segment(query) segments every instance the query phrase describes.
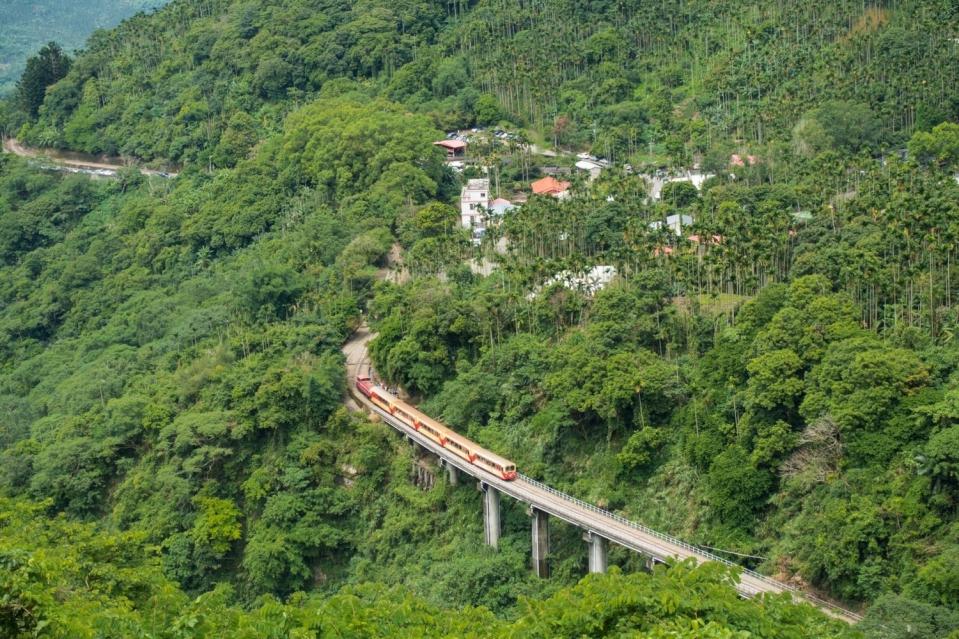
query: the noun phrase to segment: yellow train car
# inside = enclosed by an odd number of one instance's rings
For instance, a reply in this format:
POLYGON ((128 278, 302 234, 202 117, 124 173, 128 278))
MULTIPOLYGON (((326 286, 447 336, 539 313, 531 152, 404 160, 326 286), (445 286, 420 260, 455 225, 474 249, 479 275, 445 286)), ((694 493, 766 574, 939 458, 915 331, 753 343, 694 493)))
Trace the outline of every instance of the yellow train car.
POLYGON ((378 385, 374 384, 369 377, 361 377, 356 380, 356 389, 379 408, 414 430, 468 462, 504 480, 514 480, 517 476, 517 471, 514 463, 484 448, 396 397, 378 385))

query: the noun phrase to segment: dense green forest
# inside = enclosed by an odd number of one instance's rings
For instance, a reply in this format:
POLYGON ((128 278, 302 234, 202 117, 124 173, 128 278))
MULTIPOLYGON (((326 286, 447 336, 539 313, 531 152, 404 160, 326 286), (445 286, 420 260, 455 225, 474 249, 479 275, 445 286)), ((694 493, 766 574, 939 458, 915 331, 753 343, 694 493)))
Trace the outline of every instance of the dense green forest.
POLYGON ((399 637, 480 639, 582 637, 614 632, 619 636, 640 636, 658 639, 692 636, 707 639, 811 636, 837 639, 856 636, 841 622, 827 621, 810 607, 801 608, 781 599, 743 601, 726 583, 730 576, 716 565, 694 568, 686 564, 650 573, 596 575, 549 598, 524 602, 522 615, 511 621, 500 620, 483 608, 428 605, 403 588, 368 584, 348 587, 330 597, 298 595, 284 602, 266 594, 245 610, 230 604, 236 594, 226 583, 192 600, 164 574, 155 552, 136 533, 106 533, 91 526, 47 515, 49 504, 32 505, 4 499, 0 501, 0 585, 23 594, 5 601, 0 611, 0 628, 6 637, 28 636, 125 638, 146 636, 170 639, 233 637, 240 639, 285 639, 289 637, 377 639, 399 637), (71 544, 58 543, 68 537, 71 544))
POLYGON ((959 246, 959 9, 944 0, 827 3, 686 0, 682 2, 217 0, 176 0, 96 35, 69 60, 50 48, 29 63, 16 96, 0 104, 0 130, 25 142, 181 166, 173 181, 125 169, 113 181, 58 174, 8 155, 0 158, 0 627, 11 636, 350 636, 954 637, 959 631, 959 357, 956 264, 959 246), (613 548, 613 574, 583 580, 587 557, 579 531, 556 521, 551 532, 553 578, 539 581, 528 571, 529 523, 521 504, 504 504, 504 535, 498 552, 483 547, 480 493, 441 482, 426 492, 409 482, 414 453, 385 427, 344 409, 344 342, 364 318, 378 332, 370 350, 378 371, 438 417, 558 488, 865 612, 855 631, 786 601, 740 602, 718 567, 677 566, 646 575, 637 557, 613 548), (564 151, 593 151, 615 161, 596 181, 576 174, 570 199, 532 197, 473 247, 455 206, 463 181, 433 144, 450 128, 502 127, 560 155, 539 156, 523 145, 475 144, 505 196, 518 193, 549 164, 572 165, 564 151), (676 182, 652 202, 640 172, 695 163, 714 173, 700 189, 676 182), (558 283, 556 274, 583 272, 612 265, 618 277, 597 293, 558 283), (672 214, 693 219, 679 236, 660 223, 672 214), (401 256, 403 276, 384 279, 389 254, 401 256), (727 167, 733 152, 757 156, 754 166, 727 167))
POLYGON ((789 141, 795 129, 814 152, 825 146, 818 122, 837 122, 819 107, 840 100, 859 108, 838 108, 848 132, 837 141, 847 151, 905 143, 912 130, 959 118, 955 87, 959 82, 959 8, 948 0, 864 3, 857 1, 832 2, 814 10, 799 0, 780 2, 574 2, 567 0, 448 2, 366 0, 355 5, 335 0, 284 0, 272 3, 180 0, 156 16, 133 18, 114 30, 96 33, 68 78, 53 89, 41 118, 20 133, 29 142, 95 152, 122 153, 143 158, 195 162, 208 166, 232 166, 252 141, 278 131, 286 113, 347 78, 362 82, 378 93, 429 115, 441 128, 510 119, 557 143, 589 146, 613 158, 670 157, 679 161, 732 147, 789 141))
POLYGON ((0 96, 12 92, 23 70, 26 59, 49 41, 56 41, 69 50, 80 48, 91 33, 96 29, 113 27, 123 19, 139 11, 150 10, 163 4, 165 0, 74 0, 67 3, 50 0, 6 0, 0 7, 0 86, 0 96))

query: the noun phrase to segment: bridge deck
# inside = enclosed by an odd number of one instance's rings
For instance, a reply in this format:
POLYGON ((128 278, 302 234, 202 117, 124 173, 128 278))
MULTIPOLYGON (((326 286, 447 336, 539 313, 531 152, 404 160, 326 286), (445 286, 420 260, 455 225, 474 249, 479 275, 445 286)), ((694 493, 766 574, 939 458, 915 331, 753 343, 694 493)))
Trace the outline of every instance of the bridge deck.
POLYGON ((698 562, 717 561, 738 568, 741 572, 736 589, 742 596, 751 597, 763 593, 790 593, 795 600, 813 605, 832 617, 851 623, 857 623, 862 617, 781 582, 742 567, 678 539, 666 535, 570 496, 524 475, 512 481, 506 481, 467 462, 374 405, 358 393, 353 392, 355 376, 368 375, 370 369, 364 347, 370 337, 368 333, 360 333, 355 341, 361 343, 361 348, 356 348, 353 341, 344 348, 348 361, 351 395, 368 410, 380 416, 385 422, 440 458, 446 463, 511 497, 585 530, 594 532, 610 541, 663 562, 677 558, 681 560, 691 558, 698 562))

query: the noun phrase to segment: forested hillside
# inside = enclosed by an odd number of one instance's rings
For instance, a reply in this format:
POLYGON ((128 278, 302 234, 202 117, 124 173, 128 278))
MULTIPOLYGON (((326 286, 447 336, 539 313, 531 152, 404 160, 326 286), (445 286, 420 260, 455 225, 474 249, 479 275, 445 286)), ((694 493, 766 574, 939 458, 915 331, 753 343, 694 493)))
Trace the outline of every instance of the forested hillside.
POLYGON ((97 34, 68 78, 56 86, 39 121, 22 134, 26 142, 230 167, 253 141, 276 131, 288 110, 347 78, 365 82, 379 93, 429 115, 442 127, 494 123, 504 116, 562 144, 587 145, 615 159, 647 153, 683 160, 733 146, 790 140, 796 127, 810 146, 823 145, 816 124, 819 107, 837 102, 862 108, 841 109, 848 132, 838 143, 847 151, 905 143, 912 130, 959 117, 954 88, 959 82, 959 8, 948 0, 910 0, 890 3, 832 2, 811 11, 807 2, 720 2, 668 0, 660 3, 486 0, 450 3, 366 1, 355 5, 329 0, 284 0, 270 3, 180 0, 157 16, 134 18, 112 31, 97 34))
POLYGON ((145 177, 131 166, 109 181, 55 173, 9 155, 0 158, 0 628, 10 636, 347 636, 954 637, 959 630, 959 364, 956 261, 959 256, 959 11, 946 0, 811 5, 798 1, 514 2, 175 0, 158 12, 95 34, 79 56, 34 58, 31 92, 0 104, 0 130, 27 143, 180 165, 178 178, 145 177), (529 519, 521 504, 504 504, 500 550, 483 547, 480 493, 443 482, 424 492, 409 481, 413 452, 383 426, 344 409, 344 342, 363 320, 379 334, 369 349, 379 373, 450 425, 558 488, 866 613, 852 632, 804 606, 739 601, 719 569, 681 566, 647 575, 638 557, 613 548, 614 575, 588 578, 581 530, 551 523, 551 579, 529 573, 529 519), (457 201, 464 179, 483 175, 479 168, 452 171, 433 141, 476 124, 507 129, 518 143, 475 142, 502 195, 517 197, 541 174, 572 169, 573 152, 591 150, 613 160, 597 179, 573 173, 570 198, 532 196, 475 244, 460 226, 457 201), (699 190, 687 182, 668 183, 656 201, 643 174, 697 164, 712 173, 699 190), (601 265, 617 275, 602 291, 574 286, 575 276, 601 265), (663 223, 672 215, 689 221, 678 234, 663 223))
POLYGON ((809 607, 799 608, 782 599, 743 601, 725 583, 729 576, 717 566, 695 568, 685 565, 653 573, 598 575, 542 601, 529 601, 519 619, 504 622, 482 608, 427 605, 403 588, 369 585, 351 586, 330 597, 299 596, 284 603, 267 595, 246 610, 231 604, 235 592, 225 584, 192 600, 164 575, 152 551, 137 535, 106 533, 91 526, 49 517, 44 506, 0 499, 0 585, 29 595, 3 604, 0 627, 6 637, 32 636, 125 638, 139 636, 182 639, 228 637, 263 639, 305 637, 374 639, 399 637, 488 639, 594 636, 605 628, 651 638, 690 636, 721 639, 757 636, 793 637, 809 632, 825 639, 855 637, 841 622, 828 622, 809 607), (71 544, 57 543, 67 537, 71 544))
POLYGON ((48 0, 6 0, 0 7, 0 96, 12 91, 24 67, 25 60, 49 41, 56 41, 69 50, 81 47, 89 35, 96 29, 111 27, 138 11, 150 10, 163 4, 165 0, 73 0, 67 3, 48 0))

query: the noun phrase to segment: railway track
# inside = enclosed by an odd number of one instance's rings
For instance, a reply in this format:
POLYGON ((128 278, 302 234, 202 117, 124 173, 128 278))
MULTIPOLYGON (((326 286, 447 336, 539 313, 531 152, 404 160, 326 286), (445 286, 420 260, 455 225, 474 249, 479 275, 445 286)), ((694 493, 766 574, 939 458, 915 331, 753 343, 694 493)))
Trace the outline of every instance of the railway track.
POLYGON ((795 600, 813 605, 831 617, 853 624, 861 620, 862 616, 789 585, 740 566, 696 546, 657 531, 564 493, 536 480, 521 474, 515 480, 506 481, 490 473, 485 472, 454 454, 373 404, 355 390, 356 377, 370 376, 371 367, 367 353, 367 344, 373 336, 365 325, 359 328, 342 350, 346 356, 351 400, 356 407, 377 415, 386 423, 451 466, 500 492, 561 520, 661 562, 677 559, 692 559, 699 563, 715 561, 737 568, 740 572, 735 588, 744 597, 752 597, 766 593, 773 594, 788 593, 795 600))

